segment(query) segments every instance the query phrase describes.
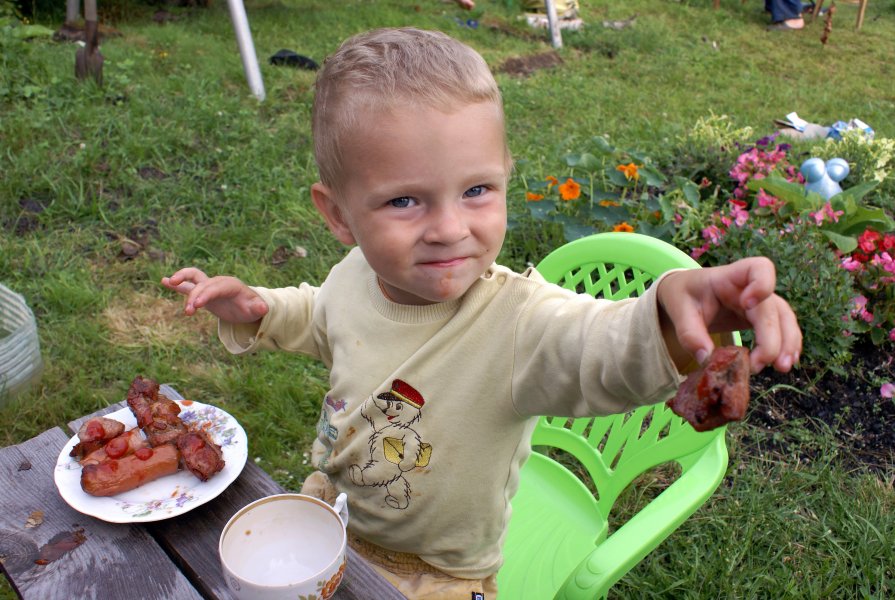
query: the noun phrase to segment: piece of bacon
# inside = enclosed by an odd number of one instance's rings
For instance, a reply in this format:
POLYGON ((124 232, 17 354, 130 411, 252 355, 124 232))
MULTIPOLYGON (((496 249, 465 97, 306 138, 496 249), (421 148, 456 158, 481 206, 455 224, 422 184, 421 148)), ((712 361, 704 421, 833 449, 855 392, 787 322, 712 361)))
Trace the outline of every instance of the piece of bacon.
POLYGON ((206 481, 213 475, 223 469, 225 465, 222 454, 222 449, 203 431, 191 431, 179 437, 176 444, 181 454, 183 464, 185 468, 202 481, 206 481))
POLYGON ((134 415, 137 421, 138 427, 143 428, 152 422, 152 418, 151 405, 158 401, 159 391, 159 384, 153 380, 137 376, 132 382, 127 394, 127 403, 134 415))
POLYGON ((125 428, 124 424, 116 420, 104 417, 95 417, 88 420, 81 425, 77 434, 79 441, 71 450, 70 456, 80 459, 105 445, 106 442, 122 434, 125 428))
POLYGON ((178 472, 180 463, 180 453, 174 445, 168 444, 155 448, 142 448, 131 454, 118 459, 107 458, 104 462, 83 466, 81 474, 81 487, 88 494, 100 497, 113 496, 136 488, 148 482, 178 472))
POLYGON ((157 401, 152 403, 150 408, 151 420, 147 425, 142 428, 152 446, 156 446, 168 443, 175 443, 177 438, 189 431, 179 416, 181 409, 177 403, 160 394, 157 401))
POLYGON ((738 346, 726 346, 715 348, 705 366, 691 373, 678 389, 677 394, 666 403, 674 413, 687 420, 697 432, 707 431, 721 426, 729 422, 743 420, 747 409, 749 400, 749 378, 750 370, 748 349, 738 346))

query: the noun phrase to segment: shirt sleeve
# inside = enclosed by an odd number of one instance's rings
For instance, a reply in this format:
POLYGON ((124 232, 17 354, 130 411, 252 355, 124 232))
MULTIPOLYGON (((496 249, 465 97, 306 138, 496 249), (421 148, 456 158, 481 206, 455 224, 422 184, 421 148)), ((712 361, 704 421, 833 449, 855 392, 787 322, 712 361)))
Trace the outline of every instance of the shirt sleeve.
POLYGON ((652 404, 666 400, 683 380, 667 350, 660 329, 656 290, 661 277, 641 297, 617 301, 597 299, 548 285, 533 295, 520 315, 516 328, 512 391, 516 410, 523 415, 541 415, 583 417, 625 412, 639 405, 652 404))
POLYGON ((320 288, 303 283, 298 287, 291 287, 275 289, 256 287, 251 288, 263 298, 269 309, 259 325, 251 324, 237 324, 219 321, 217 334, 227 350, 234 354, 250 353, 260 350, 281 350, 305 354, 317 358, 321 358, 320 343, 322 329, 315 324, 315 301, 320 288))

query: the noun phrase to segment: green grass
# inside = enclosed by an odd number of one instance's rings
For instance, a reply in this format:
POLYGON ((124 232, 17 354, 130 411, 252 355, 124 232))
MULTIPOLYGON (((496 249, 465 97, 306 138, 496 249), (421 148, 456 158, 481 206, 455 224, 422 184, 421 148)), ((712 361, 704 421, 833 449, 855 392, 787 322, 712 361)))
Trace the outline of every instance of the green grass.
MULTIPOLYGON (((458 26, 452 18, 470 16, 438 0, 330 2, 292 0, 247 2, 268 98, 259 104, 246 87, 225 2, 206 10, 170 9, 181 18, 161 27, 150 20, 150 7, 118 7, 123 19, 111 24, 124 34, 103 42, 105 88, 73 81, 74 46, 35 41, 11 63, 30 86, 0 107, 0 282, 24 295, 37 316, 46 367, 39 385, 0 408, 0 441, 5 447, 121 399, 132 377, 140 373, 172 384, 187 397, 221 406, 239 418, 250 436, 250 457, 292 490, 309 471, 306 458, 327 380, 326 369, 311 360, 277 353, 234 359, 218 344, 211 318, 183 318, 180 302, 157 284, 161 277, 189 264, 271 287, 303 281, 319 282, 345 250, 327 233, 307 193, 316 176, 311 153, 309 118, 314 73, 269 66, 265 58, 284 47, 321 60, 346 36, 372 27, 406 25, 443 29, 477 48, 496 71, 506 58, 551 50, 545 34, 519 23, 513 2, 479 0, 478 30, 458 26), (279 248, 307 250, 307 255, 276 266, 272 256, 279 248), (123 240, 149 241, 133 260, 122 260, 123 240), (17 231, 26 218, 35 226, 17 231)), ((773 120, 793 111, 821 125, 858 116, 885 137, 895 137, 895 99, 891 56, 895 55, 895 3, 870 3, 863 30, 853 31, 855 4, 840 4, 829 44, 820 45, 821 22, 798 34, 767 33, 760 3, 725 0, 716 12, 709 2, 634 2, 584 4, 584 31, 564 34, 563 65, 525 78, 497 73, 507 107, 509 144, 520 164, 560 165, 561 154, 597 134, 608 135, 615 145, 659 155, 670 152, 696 120, 714 111, 763 135, 773 131, 773 120), (636 25, 621 32, 602 28, 601 21, 636 15, 636 25)), ((804 464, 791 457, 757 458, 733 451, 728 478, 711 501, 617 586, 617 597, 883 598, 895 592, 892 475, 845 471, 835 460, 804 464)), ((514 267, 536 259, 543 244, 512 235, 503 256, 514 267)), ((794 429, 753 435, 788 435, 836 454, 832 441, 794 429)), ((623 501, 622 511, 633 506, 646 488, 623 501)), ((12 597, 8 584, 0 581, 0 598, 12 597)), ((521 210, 523 199, 513 196, 510 210, 521 210)))

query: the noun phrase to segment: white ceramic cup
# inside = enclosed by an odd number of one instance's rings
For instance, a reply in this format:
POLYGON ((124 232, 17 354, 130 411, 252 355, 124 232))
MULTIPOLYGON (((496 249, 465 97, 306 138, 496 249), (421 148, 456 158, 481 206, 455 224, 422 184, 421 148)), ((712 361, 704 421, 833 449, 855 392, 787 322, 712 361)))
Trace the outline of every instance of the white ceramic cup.
POLYGON ((337 498, 334 507, 317 498, 300 494, 279 494, 256 500, 234 514, 223 529, 219 543, 219 556, 228 587, 241 600, 286 600, 314 594, 319 599, 331 598, 344 574, 347 539, 346 528, 348 520, 347 497, 343 492, 337 498))

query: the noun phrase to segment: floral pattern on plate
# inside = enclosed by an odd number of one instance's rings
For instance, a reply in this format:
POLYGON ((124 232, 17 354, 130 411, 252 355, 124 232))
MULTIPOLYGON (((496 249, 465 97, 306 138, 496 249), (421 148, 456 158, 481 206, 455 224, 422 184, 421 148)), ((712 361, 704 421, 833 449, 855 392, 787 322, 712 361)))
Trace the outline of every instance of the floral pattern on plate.
MULTIPOLYGON (((68 454, 78 441, 77 435, 73 436, 60 453, 54 474, 56 484, 62 498, 77 511, 110 522, 146 522, 166 519, 182 514, 211 500, 221 493, 238 477, 247 460, 247 440, 245 432, 236 420, 225 411, 214 406, 184 399, 168 386, 162 386, 160 392, 178 403, 181 407, 180 418, 190 427, 205 430, 222 449, 225 467, 204 483, 185 470, 147 483, 133 490, 111 497, 96 497, 86 494, 80 487, 81 466, 68 454)), ((136 427, 136 421, 130 409, 126 407, 104 416, 123 422, 127 430, 136 427)))

